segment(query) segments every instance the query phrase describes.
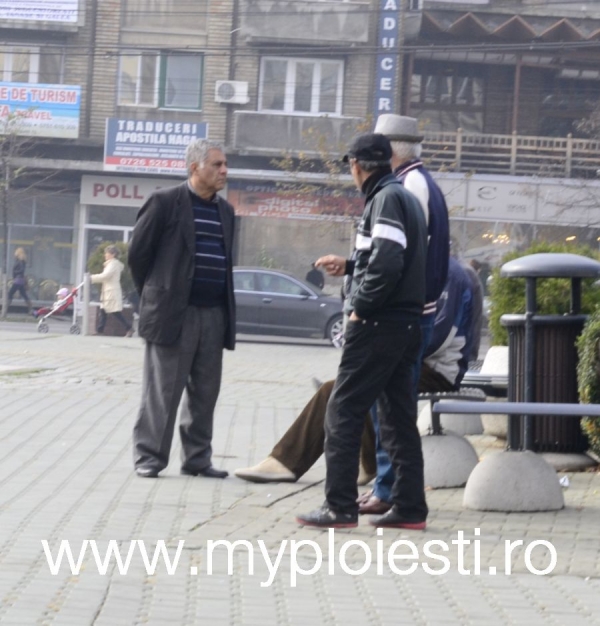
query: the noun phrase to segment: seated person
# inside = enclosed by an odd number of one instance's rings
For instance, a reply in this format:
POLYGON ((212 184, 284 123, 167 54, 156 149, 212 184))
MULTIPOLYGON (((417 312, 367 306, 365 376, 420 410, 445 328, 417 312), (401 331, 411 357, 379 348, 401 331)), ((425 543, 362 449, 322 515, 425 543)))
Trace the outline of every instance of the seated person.
MULTIPOLYGON (((471 305, 471 286, 467 275, 456 260, 451 258, 446 286, 437 303, 435 323, 432 339, 424 357, 418 389, 419 393, 452 391, 458 389, 468 366, 468 356, 470 352, 472 310, 471 305)), ((324 440, 324 423, 326 407, 333 388, 334 380, 323 384, 273 449, 268 457, 256 466, 235 471, 236 476, 252 482, 295 482, 316 462, 323 452, 324 440)), ((363 432, 361 447, 361 470, 358 484, 365 484, 376 472, 374 432, 371 421, 365 417, 365 428, 363 432)))
POLYGON ((51 307, 43 307, 32 311, 32 315, 36 318, 46 315, 50 313, 58 315, 65 313, 69 307, 73 304, 74 297, 76 293, 76 288, 71 291, 68 288, 64 287, 58 290, 56 294, 56 300, 51 307))

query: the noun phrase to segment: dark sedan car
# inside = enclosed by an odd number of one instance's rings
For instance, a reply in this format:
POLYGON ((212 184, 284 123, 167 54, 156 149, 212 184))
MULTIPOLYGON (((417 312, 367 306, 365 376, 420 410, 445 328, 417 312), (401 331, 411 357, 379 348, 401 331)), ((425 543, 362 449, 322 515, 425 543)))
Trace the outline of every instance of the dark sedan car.
POLYGON ((324 295, 320 289, 284 271, 249 267, 235 267, 233 273, 237 315, 237 333, 312 337, 316 336, 329 339, 333 345, 340 346, 342 327, 342 304, 340 298, 324 295))

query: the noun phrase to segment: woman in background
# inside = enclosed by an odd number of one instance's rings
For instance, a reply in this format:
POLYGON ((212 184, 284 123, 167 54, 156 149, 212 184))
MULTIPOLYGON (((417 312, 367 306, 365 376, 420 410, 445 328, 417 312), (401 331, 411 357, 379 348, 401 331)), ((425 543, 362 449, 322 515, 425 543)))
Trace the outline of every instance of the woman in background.
POLYGON ((8 294, 8 304, 7 309, 9 308, 16 293, 18 292, 30 311, 32 310, 31 302, 27 293, 27 285, 25 276, 27 255, 22 247, 18 247, 14 253, 15 260, 12 273, 13 281, 8 294))
POLYGON ((106 247, 104 254, 105 259, 103 272, 99 274, 95 274, 91 275, 91 283, 102 283, 101 296, 101 303, 97 325, 97 334, 103 334, 108 315, 113 315, 126 329, 126 336, 131 337, 133 333, 132 328, 123 315, 122 293, 120 279, 124 266, 122 262, 118 260, 119 252, 118 248, 112 244, 106 247))

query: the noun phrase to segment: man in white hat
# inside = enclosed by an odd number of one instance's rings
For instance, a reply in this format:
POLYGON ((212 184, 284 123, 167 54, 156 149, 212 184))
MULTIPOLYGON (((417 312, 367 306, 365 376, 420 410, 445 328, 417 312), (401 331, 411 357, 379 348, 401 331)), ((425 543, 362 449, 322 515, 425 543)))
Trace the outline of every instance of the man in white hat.
MULTIPOLYGON (((449 222, 447 206, 442 192, 420 160, 422 148, 423 135, 419 133, 417 120, 411 117, 394 114, 383 114, 378 117, 374 132, 382 134, 390 140, 393 153, 391 163, 394 174, 404 187, 416 196, 424 212, 428 228, 428 245, 426 271, 426 303, 421 321, 422 346, 420 355, 415 367, 415 391, 417 388, 423 355, 431 340, 435 319, 436 303, 442 293, 448 274, 449 252, 449 222)), ((377 418, 373 412, 373 418, 377 439, 377 477, 373 490, 362 495, 359 499, 360 512, 378 514, 388 509, 394 477, 393 469, 387 454, 380 445, 377 418)))

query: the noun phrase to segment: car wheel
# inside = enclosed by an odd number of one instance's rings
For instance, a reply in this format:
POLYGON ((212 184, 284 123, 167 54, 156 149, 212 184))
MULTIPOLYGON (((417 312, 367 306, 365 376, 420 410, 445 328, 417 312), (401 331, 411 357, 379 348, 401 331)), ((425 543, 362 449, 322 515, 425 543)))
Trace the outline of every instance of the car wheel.
POLYGON ((333 346, 337 348, 341 348, 343 344, 343 315, 339 314, 334 317, 329 321, 326 332, 326 336, 330 341, 333 346))

